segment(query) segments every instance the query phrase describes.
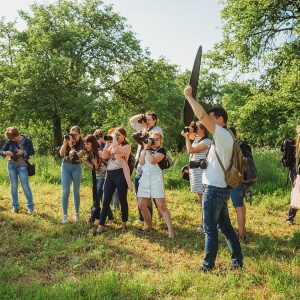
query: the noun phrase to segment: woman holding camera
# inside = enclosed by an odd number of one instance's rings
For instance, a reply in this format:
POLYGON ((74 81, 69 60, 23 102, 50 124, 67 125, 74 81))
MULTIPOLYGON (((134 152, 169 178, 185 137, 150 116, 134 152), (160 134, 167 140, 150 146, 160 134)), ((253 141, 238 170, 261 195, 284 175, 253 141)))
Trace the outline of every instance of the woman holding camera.
MULTIPOLYGON (((96 200, 93 196, 93 205, 91 209, 91 214, 88 220, 88 224, 94 224, 95 220, 100 218, 100 213, 101 209, 100 202, 102 201, 104 180, 106 174, 107 164, 107 160, 102 159, 103 147, 105 147, 105 142, 103 136, 102 129, 98 129, 94 131, 93 138, 89 135, 84 139, 85 147, 90 157, 92 153, 95 161, 96 156, 98 164, 95 163, 95 175, 95 182, 92 183, 96 185, 96 200), (99 161, 98 159, 99 156, 99 161)), ((111 209, 109 206, 108 217, 110 221, 114 220, 113 214, 111 209)), ((95 192, 93 188, 93 193, 95 192)), ((90 167, 92 170, 94 169, 90 167)))
POLYGON ((81 128, 78 126, 73 126, 68 134, 65 134, 63 144, 60 150, 60 154, 63 158, 61 169, 62 196, 62 206, 63 214, 62 223, 68 223, 68 204, 70 192, 70 188, 71 182, 73 187, 73 193, 75 213, 75 222, 79 221, 80 195, 80 185, 82 177, 82 167, 81 163, 79 159, 84 155, 84 145, 81 134, 81 128))
POLYGON ((151 215, 147 206, 150 199, 155 198, 157 206, 163 217, 167 225, 169 238, 174 238, 174 233, 171 216, 166 204, 163 172, 159 165, 166 155, 166 150, 160 146, 162 146, 163 136, 159 131, 150 131, 148 139, 144 140, 144 148, 141 153, 139 160, 139 162, 142 166, 142 175, 139 181, 139 186, 137 194, 139 207, 145 220, 146 226, 141 229, 143 231, 150 231, 152 228, 152 222, 151 215))
POLYGON ((113 194, 117 188, 117 191, 121 207, 122 223, 118 230, 126 230, 127 227, 128 215, 127 189, 133 190, 133 187, 130 176, 130 172, 128 164, 128 159, 131 152, 131 146, 126 140, 126 130, 122 127, 117 127, 112 135, 105 136, 106 144, 105 148, 103 149, 102 158, 108 160, 107 169, 104 185, 104 195, 102 207, 100 215, 99 225, 97 229, 94 233, 94 236, 102 233, 108 213, 113 194))
MULTIPOLYGON (((197 122, 192 122, 188 128, 181 133, 186 139, 186 147, 187 151, 190 156, 189 161, 189 168, 190 186, 191 192, 197 193, 201 211, 201 218, 203 224, 202 207, 202 203, 203 187, 202 180, 203 170, 203 166, 200 165, 199 161, 205 159, 209 148, 212 141, 208 137, 209 133, 205 126, 199 121, 197 122), (193 143, 190 141, 193 140, 193 143)), ((204 232, 202 224, 197 229, 198 232, 202 233, 204 232)))
POLYGON ((9 158, 7 166, 8 173, 10 181, 11 195, 12 199, 13 213, 19 213, 18 188, 18 176, 19 176, 22 187, 24 193, 26 198, 26 202, 28 210, 28 214, 32 213, 34 209, 34 206, 31 188, 29 186, 27 166, 26 160, 30 158, 31 155, 34 155, 35 151, 31 140, 25 136, 20 134, 18 128, 14 126, 8 127, 5 131, 5 136, 7 140, 0 152, 0 154, 4 157, 8 156, 9 158))
MULTIPOLYGON (((140 138, 144 138, 153 130, 158 131, 163 134, 162 128, 157 125, 157 116, 155 112, 151 110, 147 110, 144 114, 139 114, 132 117, 129 119, 131 126, 137 131, 132 136, 135 141, 137 141, 138 145, 137 152, 135 157, 136 161, 136 172, 134 180, 135 191, 137 195, 138 190, 140 177, 142 176, 142 169, 139 163, 138 165, 140 155, 143 148, 143 144, 140 138)), ((150 198, 148 205, 148 208, 152 218, 153 211, 152 202, 150 198)), ((138 209, 138 222, 144 222, 144 219, 139 208, 138 209)), ((158 216, 161 217, 161 214, 157 207, 155 199, 153 200, 158 212, 158 216)))

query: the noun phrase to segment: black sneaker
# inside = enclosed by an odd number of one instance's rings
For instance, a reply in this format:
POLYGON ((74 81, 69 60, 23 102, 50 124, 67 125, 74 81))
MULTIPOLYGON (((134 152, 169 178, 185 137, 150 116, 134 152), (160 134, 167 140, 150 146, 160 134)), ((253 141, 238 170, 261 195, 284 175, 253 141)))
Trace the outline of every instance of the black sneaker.
POLYGON ((93 224, 94 224, 95 220, 96 219, 92 216, 90 216, 87 222, 93 224))
POLYGON ((213 267, 209 267, 211 268, 201 265, 203 266, 198 267, 200 268, 195 268, 196 271, 201 272, 209 272, 213 270, 215 268, 213 267))

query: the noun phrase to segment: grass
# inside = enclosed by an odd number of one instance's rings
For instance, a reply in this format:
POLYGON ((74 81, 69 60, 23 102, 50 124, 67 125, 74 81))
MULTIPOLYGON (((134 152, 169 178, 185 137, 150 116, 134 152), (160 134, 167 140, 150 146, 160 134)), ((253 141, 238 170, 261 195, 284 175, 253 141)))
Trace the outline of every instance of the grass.
MULTIPOLYGON (((175 166, 165 171, 167 203, 172 216, 176 234, 175 240, 167 239, 167 229, 154 212, 154 223, 157 231, 149 233, 142 233, 138 230, 139 226, 134 223, 137 218, 137 210, 134 194, 129 191, 129 228, 125 233, 117 230, 121 221, 119 210, 114 211, 116 223, 106 229, 105 233, 94 238, 92 234, 93 230, 86 227, 86 222, 92 201, 90 171, 85 168, 81 191, 81 220, 77 223, 73 222, 73 204, 71 198, 69 205, 70 224, 61 225, 61 187, 59 182, 60 162, 47 158, 34 158, 37 168, 37 175, 30 178, 35 204, 35 213, 31 216, 26 214, 25 200, 21 187, 19 191, 21 208, 21 214, 12 214, 9 186, 5 160, 0 160, 0 236, 1 240, 0 255, 0 299, 174 299, 299 299, 300 242, 299 221, 293 226, 288 226, 285 222, 289 201, 290 186, 285 186, 286 170, 278 166, 278 151, 270 150, 256 150, 254 156, 259 172, 260 181, 253 188, 253 205, 247 204, 247 241, 242 243, 245 269, 238 271, 227 271, 223 269, 230 263, 230 254, 224 238, 221 234, 220 239, 216 270, 207 274, 199 273, 193 270, 201 264, 204 253, 204 235, 197 234, 195 230, 199 224, 200 214, 196 196, 189 191, 188 183, 180 178, 180 169, 187 160, 186 154, 174 156, 175 166)), ((236 228, 236 215, 229 201, 232 222, 236 228)))

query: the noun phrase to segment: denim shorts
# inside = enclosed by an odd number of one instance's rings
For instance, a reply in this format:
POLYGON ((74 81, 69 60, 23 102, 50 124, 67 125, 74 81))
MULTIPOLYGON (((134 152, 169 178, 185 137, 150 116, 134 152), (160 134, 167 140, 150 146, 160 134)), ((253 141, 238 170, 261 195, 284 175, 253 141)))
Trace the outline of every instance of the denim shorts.
POLYGON ((244 187, 243 183, 241 183, 235 188, 230 190, 230 197, 231 197, 234 208, 243 207, 244 203, 244 191, 243 187, 244 187))

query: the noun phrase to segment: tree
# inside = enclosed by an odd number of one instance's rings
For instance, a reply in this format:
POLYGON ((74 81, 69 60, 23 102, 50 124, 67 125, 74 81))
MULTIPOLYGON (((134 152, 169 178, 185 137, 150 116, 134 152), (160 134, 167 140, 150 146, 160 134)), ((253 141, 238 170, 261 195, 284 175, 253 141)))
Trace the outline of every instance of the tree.
MULTIPOLYGON (((74 1, 59 0, 56 4, 46 5, 35 4, 31 6, 32 15, 21 11, 20 16, 27 25, 26 29, 20 32, 16 31, 12 23, 5 26, 2 22, 2 38, 11 43, 2 43, 1 52, 1 66, 5 67, 1 72, 3 92, 0 100, 12 114, 14 120, 30 118, 34 120, 33 126, 45 122, 46 126, 50 125, 53 136, 53 147, 60 145, 62 138, 62 132, 75 124, 83 127, 92 120, 93 112, 101 111, 103 99, 108 97, 120 71, 142 57, 142 51, 138 41, 125 22, 124 18, 113 12, 112 6, 104 6, 100 0, 86 0, 80 4, 74 1), (3 73, 5 69, 9 74, 3 73)), ((1 120, 5 123, 9 122, 4 114, 1 120)))
POLYGON ((258 0, 254 1, 236 0, 226 0, 222 11, 223 29, 223 41, 215 45, 214 51, 207 54, 211 67, 218 67, 228 74, 234 73, 239 76, 252 72, 256 72, 256 81, 251 82, 249 93, 240 96, 238 100, 233 93, 223 98, 222 103, 225 107, 229 105, 235 111, 237 123, 243 128, 237 128, 238 132, 244 132, 248 131, 247 138, 259 145, 277 146, 283 138, 294 136, 295 125, 300 121, 297 112, 300 108, 299 103, 300 47, 299 37, 300 27, 299 22, 300 2, 293 0, 258 0))

